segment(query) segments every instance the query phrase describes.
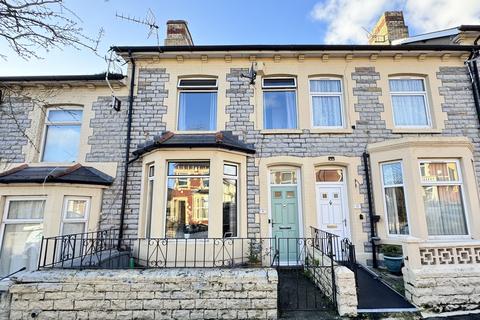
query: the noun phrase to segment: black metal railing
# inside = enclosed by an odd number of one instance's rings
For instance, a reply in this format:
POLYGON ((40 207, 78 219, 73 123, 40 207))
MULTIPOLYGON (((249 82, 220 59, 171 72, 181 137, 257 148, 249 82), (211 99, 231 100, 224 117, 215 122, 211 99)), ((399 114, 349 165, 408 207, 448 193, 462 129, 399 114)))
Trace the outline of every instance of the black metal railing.
POLYGON ((357 280, 357 264, 356 260, 355 247, 352 243, 348 238, 342 238, 337 235, 311 226, 311 234, 315 241, 315 247, 321 251, 326 253, 326 255, 330 257, 337 263, 341 265, 345 266, 354 272, 355 278, 357 280))
POLYGON ((318 251, 310 252, 316 243, 314 238, 219 238, 197 239, 147 238, 136 238, 118 239, 116 230, 107 230, 95 232, 43 238, 41 242, 39 263, 38 268, 71 268, 75 269, 96 268, 194 268, 207 268, 226 267, 231 268, 253 266, 288 266, 309 265, 314 259, 318 262, 325 257, 325 253, 318 251))
MULTIPOLYGON (((336 235, 312 228, 312 237, 308 238, 218 238, 196 239, 146 238, 129 238, 119 239, 118 230, 109 230, 42 238, 38 269, 137 269, 160 268, 234 268, 257 267, 274 267, 283 272, 294 270, 315 284, 329 301, 336 305, 335 265, 340 264, 353 268, 355 261, 354 246, 347 240, 341 240, 336 235)), ((297 304, 303 301, 305 294, 297 292, 297 304)), ((293 301, 290 296, 285 301, 293 301)))

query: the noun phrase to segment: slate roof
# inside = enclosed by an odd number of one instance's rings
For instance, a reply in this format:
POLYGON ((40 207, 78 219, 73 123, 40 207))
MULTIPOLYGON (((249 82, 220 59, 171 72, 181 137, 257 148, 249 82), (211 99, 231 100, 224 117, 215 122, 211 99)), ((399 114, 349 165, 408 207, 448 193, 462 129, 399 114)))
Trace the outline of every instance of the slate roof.
POLYGON ((101 185, 111 185, 113 181, 112 177, 92 167, 84 166, 78 164, 71 166, 50 166, 30 167, 25 164, 2 173, 0 173, 0 184, 19 183, 63 183, 78 184, 101 185))
POLYGON ((155 136, 154 139, 139 145, 137 150, 132 153, 138 156, 153 150, 163 148, 217 148, 242 152, 249 154, 254 154, 255 150, 251 144, 247 144, 241 141, 230 131, 221 131, 216 133, 206 134, 175 134, 172 132, 168 131, 159 136, 155 136))
MULTIPOLYGON (((102 73, 96 74, 72 75, 47 75, 25 76, 0 76, 0 82, 30 82, 47 81, 104 81, 106 77, 106 72, 102 73)), ((108 80, 121 80, 127 77, 121 74, 113 73, 108 73, 108 80)))

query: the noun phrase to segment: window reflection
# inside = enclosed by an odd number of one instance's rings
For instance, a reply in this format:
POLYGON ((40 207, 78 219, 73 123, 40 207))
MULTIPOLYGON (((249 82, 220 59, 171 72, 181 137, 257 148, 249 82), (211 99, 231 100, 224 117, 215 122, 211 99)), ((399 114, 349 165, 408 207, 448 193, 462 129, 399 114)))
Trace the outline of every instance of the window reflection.
POLYGON ((208 238, 209 184, 209 162, 170 162, 168 166, 168 181, 166 219, 166 236, 169 238, 208 238))

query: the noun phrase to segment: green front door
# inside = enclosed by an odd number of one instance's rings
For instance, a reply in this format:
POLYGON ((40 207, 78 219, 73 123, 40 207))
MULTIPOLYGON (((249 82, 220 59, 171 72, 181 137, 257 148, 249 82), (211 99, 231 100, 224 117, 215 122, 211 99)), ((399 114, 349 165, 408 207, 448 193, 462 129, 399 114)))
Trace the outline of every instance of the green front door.
POLYGON ((272 226, 272 237, 276 238, 275 244, 274 248, 278 248, 280 262, 286 262, 291 263, 297 261, 299 257, 298 240, 299 235, 297 187, 295 186, 272 186, 271 189, 272 226))

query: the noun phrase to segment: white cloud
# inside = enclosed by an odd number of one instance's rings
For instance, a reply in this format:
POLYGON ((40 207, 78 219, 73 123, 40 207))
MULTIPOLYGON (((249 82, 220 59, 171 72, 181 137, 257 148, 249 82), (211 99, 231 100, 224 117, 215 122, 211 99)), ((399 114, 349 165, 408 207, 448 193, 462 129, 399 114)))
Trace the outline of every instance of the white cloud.
POLYGON ((405 7, 406 24, 413 27, 421 33, 435 31, 465 24, 480 24, 480 1, 476 0, 464 0, 460 1, 456 0, 423 0, 421 1, 407 0, 405 7))
POLYGON ((378 18, 380 13, 386 10, 388 5, 392 1, 384 0, 328 0, 316 4, 311 12, 312 19, 324 22, 328 25, 324 40, 328 44, 353 43, 364 43, 368 41, 367 33, 363 28, 369 30, 378 18))
POLYGON ((368 39, 365 29, 370 30, 384 11, 393 10, 403 10, 406 22, 412 35, 412 29, 419 33, 435 31, 464 24, 480 24, 480 1, 476 0, 389 0, 326 0, 316 4, 310 13, 312 18, 317 21, 324 22, 327 26, 324 42, 328 44, 355 43, 366 43, 368 39))

